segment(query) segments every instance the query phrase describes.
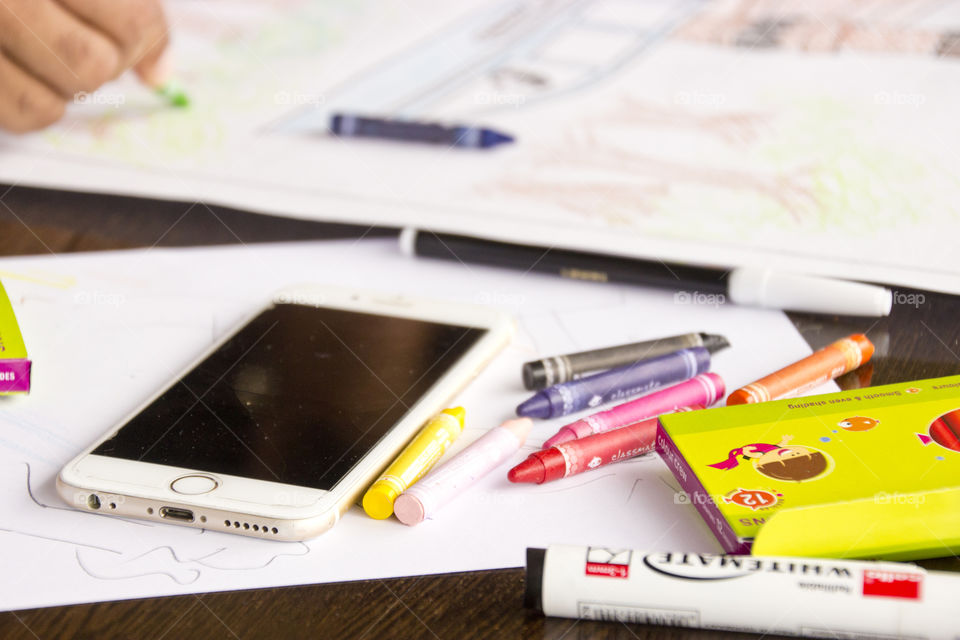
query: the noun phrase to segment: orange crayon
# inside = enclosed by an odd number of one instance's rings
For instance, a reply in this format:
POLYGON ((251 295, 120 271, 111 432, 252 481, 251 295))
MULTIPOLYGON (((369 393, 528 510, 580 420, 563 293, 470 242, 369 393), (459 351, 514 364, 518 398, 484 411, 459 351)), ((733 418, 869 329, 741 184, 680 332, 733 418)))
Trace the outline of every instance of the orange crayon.
POLYGON ((727 405, 763 402, 796 396, 852 370, 867 362, 874 353, 874 346, 864 334, 854 334, 835 342, 803 359, 731 393, 727 399, 727 405))

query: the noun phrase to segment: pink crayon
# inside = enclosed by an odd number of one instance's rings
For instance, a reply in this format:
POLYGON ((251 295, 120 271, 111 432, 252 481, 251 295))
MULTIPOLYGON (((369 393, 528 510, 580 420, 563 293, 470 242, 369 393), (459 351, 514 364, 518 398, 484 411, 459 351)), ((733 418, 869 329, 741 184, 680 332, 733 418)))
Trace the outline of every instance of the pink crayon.
POLYGON ((723 380, 716 373, 705 373, 681 383, 617 406, 612 409, 592 414, 563 427, 543 444, 543 449, 572 440, 618 428, 676 410, 681 407, 696 405, 709 406, 725 395, 725 386, 723 380))
POLYGON ((413 526, 432 516, 437 510, 491 471, 516 452, 524 443, 533 425, 529 417, 505 421, 502 425, 489 431, 448 461, 435 468, 398 497, 394 506, 394 513, 403 524, 413 526))

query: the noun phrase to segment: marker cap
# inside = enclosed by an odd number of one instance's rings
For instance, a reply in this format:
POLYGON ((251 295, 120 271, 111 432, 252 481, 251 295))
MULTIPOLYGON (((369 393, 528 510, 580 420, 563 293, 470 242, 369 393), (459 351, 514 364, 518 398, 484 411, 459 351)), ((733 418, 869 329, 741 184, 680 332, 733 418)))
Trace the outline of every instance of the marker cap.
POLYGON ((527 548, 526 553, 526 573, 524 597, 524 607, 528 608, 543 614, 542 600, 543 592, 543 576, 547 550, 540 548, 527 548))
POLYGON ((728 293, 733 303, 762 307, 816 313, 867 316, 873 317, 889 315, 892 305, 892 292, 884 287, 820 277, 780 273, 769 269, 755 268, 739 268, 732 271, 728 279, 728 293))

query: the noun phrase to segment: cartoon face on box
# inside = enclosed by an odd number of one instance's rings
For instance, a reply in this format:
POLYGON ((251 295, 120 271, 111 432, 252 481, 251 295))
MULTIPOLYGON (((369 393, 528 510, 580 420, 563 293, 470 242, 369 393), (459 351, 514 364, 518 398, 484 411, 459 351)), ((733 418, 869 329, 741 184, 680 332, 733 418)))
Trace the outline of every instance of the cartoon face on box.
POLYGON ((754 443, 731 449, 726 460, 708 466, 723 470, 735 469, 742 464, 750 464, 756 472, 770 479, 789 482, 800 482, 817 479, 828 473, 832 466, 832 460, 824 453, 810 446, 790 444, 793 436, 784 435, 778 444, 754 443))

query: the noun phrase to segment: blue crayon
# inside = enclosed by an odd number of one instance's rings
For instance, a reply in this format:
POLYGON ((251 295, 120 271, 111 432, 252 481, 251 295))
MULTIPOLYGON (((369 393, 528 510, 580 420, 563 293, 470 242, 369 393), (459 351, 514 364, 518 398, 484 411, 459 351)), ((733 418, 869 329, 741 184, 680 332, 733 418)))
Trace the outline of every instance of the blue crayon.
POLYGON ((332 134, 343 137, 356 137, 386 139, 444 145, 452 147, 474 148, 487 149, 501 144, 513 142, 512 136, 489 129, 469 126, 446 126, 434 123, 426 123, 404 120, 372 118, 346 114, 334 114, 331 119, 330 130, 332 134))
POLYGON ((710 352, 706 348, 698 346, 679 350, 674 352, 549 387, 538 392, 518 406, 516 411, 519 416, 547 419, 570 414, 581 410, 651 392, 663 387, 682 382, 708 370, 710 366, 710 352))

